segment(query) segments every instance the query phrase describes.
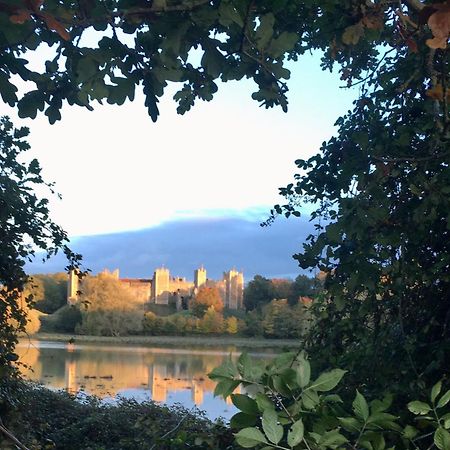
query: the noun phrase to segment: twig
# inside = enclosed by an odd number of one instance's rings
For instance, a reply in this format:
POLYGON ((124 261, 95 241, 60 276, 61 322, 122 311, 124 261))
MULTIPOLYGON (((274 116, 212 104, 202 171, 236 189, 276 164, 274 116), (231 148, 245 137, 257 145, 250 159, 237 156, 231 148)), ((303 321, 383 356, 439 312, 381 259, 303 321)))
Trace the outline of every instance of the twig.
MULTIPOLYGON (((190 415, 191 411, 190 409, 181 419, 176 425, 175 427, 174 427, 158 439, 164 439, 177 430, 188 416, 190 415)), ((155 448, 156 444, 155 442, 150 448, 149 450, 153 450, 155 448)))
POLYGON ((384 53, 383 57, 379 60, 374 69, 372 69, 368 75, 364 78, 356 82, 349 85, 341 86, 340 87, 340 88, 345 89, 353 87, 363 83, 370 79, 374 77, 376 72, 379 68, 380 66, 387 56, 389 54, 396 50, 396 48, 394 47, 384 53))
POLYGON ((390 163, 401 162, 421 162, 439 159, 444 158, 450 155, 450 151, 442 153, 439 154, 423 157, 410 157, 408 156, 395 158, 383 157, 372 156, 373 159, 382 162, 390 163))
POLYGON ((0 431, 10 439, 16 446, 22 450, 30 450, 29 448, 24 445, 7 429, 4 425, 0 417, 0 431))

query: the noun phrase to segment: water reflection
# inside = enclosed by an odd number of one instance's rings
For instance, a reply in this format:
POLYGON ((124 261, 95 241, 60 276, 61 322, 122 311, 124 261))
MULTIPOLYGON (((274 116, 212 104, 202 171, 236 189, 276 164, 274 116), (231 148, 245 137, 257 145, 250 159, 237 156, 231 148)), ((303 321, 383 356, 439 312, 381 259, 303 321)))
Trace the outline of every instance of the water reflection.
MULTIPOLYGON (((215 384, 207 377, 207 373, 222 363, 232 351, 237 357, 238 350, 234 347, 208 350, 191 348, 154 348, 92 344, 70 344, 48 341, 20 341, 17 349, 21 361, 31 367, 22 369, 24 376, 32 380, 39 381, 53 388, 65 389, 73 393, 83 391, 107 399, 111 399, 119 395, 141 401, 150 399, 168 404, 181 403, 188 408, 195 405, 204 410, 211 419, 221 416, 227 418, 234 414, 235 410, 233 405, 213 396, 215 384)), ((270 359, 271 353, 253 354, 258 358, 270 359)))

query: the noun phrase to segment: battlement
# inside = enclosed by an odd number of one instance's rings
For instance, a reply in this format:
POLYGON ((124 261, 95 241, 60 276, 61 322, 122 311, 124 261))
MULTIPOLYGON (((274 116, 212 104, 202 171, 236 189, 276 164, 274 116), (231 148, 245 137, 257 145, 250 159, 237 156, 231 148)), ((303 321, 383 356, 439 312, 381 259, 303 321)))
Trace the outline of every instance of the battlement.
MULTIPOLYGON (((243 306, 243 296, 244 280, 243 273, 233 269, 227 272, 224 272, 222 280, 215 281, 207 279, 207 273, 205 268, 202 266, 194 271, 194 281, 190 281, 183 277, 171 276, 168 268, 162 267, 155 269, 152 278, 119 278, 119 269, 112 271, 105 269, 99 274, 110 276, 125 284, 134 294, 137 300, 143 304, 150 303, 165 305, 176 304, 178 309, 182 297, 189 298, 196 294, 199 288, 204 285, 217 287, 222 297, 225 308, 232 309, 241 309, 243 306)), ((82 289, 82 282, 75 271, 70 271, 68 279, 67 300, 69 304, 77 303, 79 294, 82 289)))

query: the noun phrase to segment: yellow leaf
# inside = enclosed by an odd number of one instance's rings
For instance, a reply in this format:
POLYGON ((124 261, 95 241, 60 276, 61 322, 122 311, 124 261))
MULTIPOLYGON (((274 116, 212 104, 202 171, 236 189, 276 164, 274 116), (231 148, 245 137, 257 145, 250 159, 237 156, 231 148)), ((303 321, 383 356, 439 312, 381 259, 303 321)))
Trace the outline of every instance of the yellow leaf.
POLYGON ((346 28, 342 36, 342 42, 347 45, 356 45, 364 34, 364 26, 362 22, 361 21, 356 24, 350 26, 346 28))
POLYGON ((433 34, 433 39, 429 39, 425 42, 429 47, 435 49, 439 48, 444 49, 446 48, 450 33, 450 4, 434 4, 433 7, 436 11, 428 17, 428 24, 433 34))

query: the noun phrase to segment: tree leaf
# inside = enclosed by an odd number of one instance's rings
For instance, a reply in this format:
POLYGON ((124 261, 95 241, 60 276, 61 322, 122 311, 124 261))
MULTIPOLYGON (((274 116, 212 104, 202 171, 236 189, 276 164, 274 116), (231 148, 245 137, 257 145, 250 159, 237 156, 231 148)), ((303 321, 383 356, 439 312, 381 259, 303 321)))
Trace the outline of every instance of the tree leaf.
POLYGON ((290 447, 294 447, 299 444, 302 440, 304 435, 304 426, 302 420, 300 419, 293 424, 289 430, 287 438, 287 442, 290 447))
POLYGON ((434 436, 434 442, 437 447, 441 450, 450 450, 450 434, 448 431, 441 427, 440 427, 435 431, 434 436))
POLYGON ((362 22, 361 21, 356 24, 350 26, 345 29, 343 34, 342 37, 342 42, 347 45, 356 45, 364 34, 364 27, 362 22))
POLYGON ((257 421, 257 417, 253 415, 251 415, 241 412, 240 412, 236 414, 230 419, 230 426, 233 428, 239 428, 237 429, 243 428, 255 426, 257 421))
POLYGON ((450 400, 450 390, 448 390, 439 400, 436 407, 439 408, 441 408, 445 406, 450 400))
POLYGON ((310 381, 311 370, 309 361, 303 358, 301 358, 298 362, 298 364, 296 368, 297 377, 297 381, 300 387, 303 388, 307 386, 310 381))
POLYGON ((426 42, 427 46, 434 49, 445 49, 449 38, 450 30, 450 5, 442 4, 443 5, 433 4, 433 8, 437 9, 428 19, 428 24, 433 34, 433 39, 428 39, 426 42))
POLYGON ((438 381, 432 388, 431 392, 431 396, 430 397, 433 404, 440 393, 442 388, 442 381, 438 381))
POLYGON ((231 401, 238 409, 247 414, 254 415, 258 415, 259 413, 258 406, 255 400, 251 398, 247 395, 241 394, 231 394, 231 401))
POLYGON ((260 18, 260 22, 259 26, 256 30, 255 37, 256 44, 258 49, 263 50, 266 48, 272 38, 273 34, 273 29, 275 21, 275 17, 272 12, 264 15, 260 18))
POLYGON ((407 408, 408 406, 409 411, 417 415, 424 415, 426 414, 432 409, 431 406, 426 403, 419 401, 413 401, 409 403, 408 402, 407 408))
POLYGON ((332 389, 337 386, 346 372, 345 370, 337 369, 332 370, 321 374, 307 389, 311 389, 320 392, 328 391, 332 389))
POLYGON ((352 432, 358 432, 361 428, 361 424, 356 418, 352 417, 339 417, 338 419, 343 428, 347 431, 352 432))
POLYGON ((352 404, 355 415, 360 419, 366 423, 369 417, 369 408, 368 404, 366 400, 358 390, 355 397, 355 398, 352 404))
POLYGON ((263 433, 258 429, 254 427, 248 427, 250 428, 245 428, 241 430, 237 433, 235 435, 236 440, 239 445, 245 448, 249 448, 254 447, 260 444, 269 444, 265 437, 263 433))
POLYGON ((282 426, 278 424, 278 416, 274 409, 269 409, 264 411, 262 419, 262 425, 264 432, 269 440, 271 442, 275 444, 279 443, 283 436, 283 431, 284 431, 282 426))

